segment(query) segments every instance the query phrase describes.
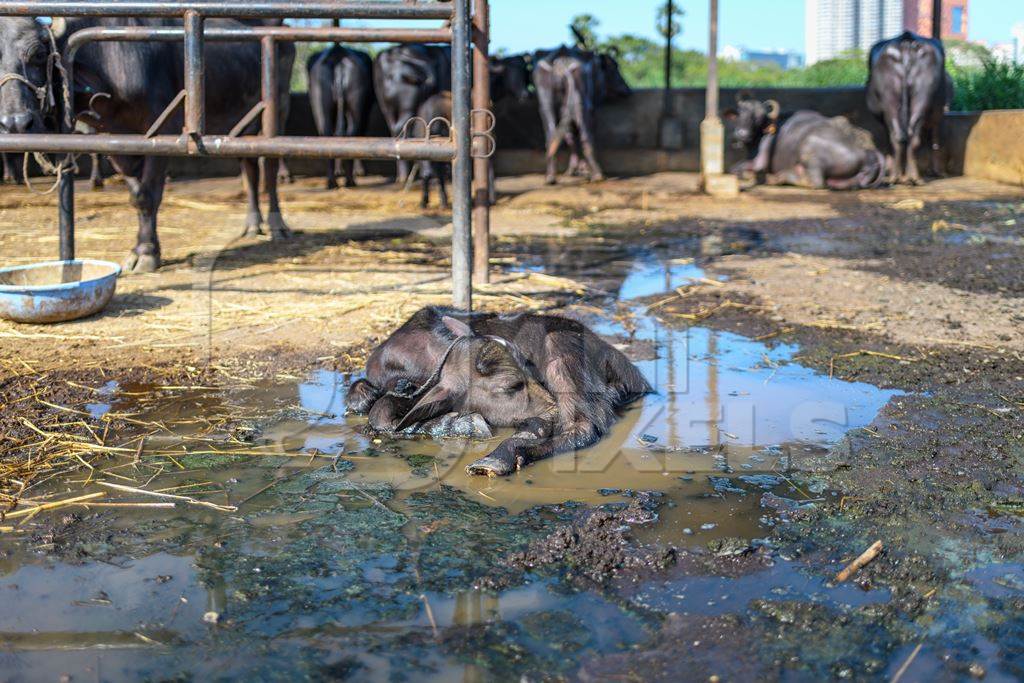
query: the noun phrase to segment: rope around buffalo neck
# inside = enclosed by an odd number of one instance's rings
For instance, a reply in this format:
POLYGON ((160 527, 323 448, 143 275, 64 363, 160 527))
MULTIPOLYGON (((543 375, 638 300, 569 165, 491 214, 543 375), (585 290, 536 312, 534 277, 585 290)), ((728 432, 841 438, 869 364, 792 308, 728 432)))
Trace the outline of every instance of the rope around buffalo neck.
MULTIPOLYGON (((35 95, 39 102, 40 111, 45 115, 56 109, 56 97, 54 93, 53 73, 55 70, 61 74, 62 96, 65 113, 71 112, 72 103, 69 79, 58 49, 55 35, 50 27, 45 27, 50 45, 50 51, 47 59, 46 84, 38 87, 23 75, 11 72, 0 75, 0 88, 12 81, 19 81, 28 87, 35 95)), ((44 174, 56 176, 56 180, 48 190, 38 192, 32 185, 28 171, 29 163, 29 153, 23 154, 23 178, 27 188, 31 193, 39 195, 49 195, 59 187, 65 172, 77 173, 77 155, 67 155, 64 162, 53 164, 43 153, 33 151, 32 155, 44 174)))

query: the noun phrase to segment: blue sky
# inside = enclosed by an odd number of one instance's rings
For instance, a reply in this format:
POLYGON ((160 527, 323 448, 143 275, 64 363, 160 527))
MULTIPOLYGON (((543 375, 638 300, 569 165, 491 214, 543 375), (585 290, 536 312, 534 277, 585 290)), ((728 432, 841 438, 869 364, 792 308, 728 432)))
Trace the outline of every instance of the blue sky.
MULTIPOLYGON (((569 40, 567 27, 572 16, 587 12, 595 15, 601 22, 599 34, 633 33, 654 38, 656 9, 663 0, 492 0, 492 38, 494 46, 515 52, 553 46, 569 40)), ((720 0, 720 44, 766 49, 781 48, 804 52, 804 0, 720 0)), ((990 42, 1004 42, 1011 40, 1011 27, 1018 22, 1024 22, 1024 3, 1020 0, 969 0, 970 39, 990 42)), ((685 11, 683 36, 678 41, 685 48, 707 49, 708 0, 679 0, 685 11)))

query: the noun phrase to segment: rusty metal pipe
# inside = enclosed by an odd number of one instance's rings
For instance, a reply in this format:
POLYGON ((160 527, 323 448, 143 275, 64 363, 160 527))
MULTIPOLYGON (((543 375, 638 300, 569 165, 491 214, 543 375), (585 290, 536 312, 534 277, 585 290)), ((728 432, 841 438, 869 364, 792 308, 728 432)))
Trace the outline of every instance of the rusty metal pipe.
POLYGON ((472 309, 472 259, 471 248, 472 196, 472 130, 470 118, 471 82, 470 53, 471 46, 470 29, 470 0, 452 0, 454 6, 452 56, 452 129, 456 151, 453 167, 452 182, 453 201, 452 206, 453 234, 452 241, 452 277, 453 299, 455 307, 468 311, 472 309))
MULTIPOLYGON (((491 159, 483 155, 478 149, 473 162, 474 171, 473 180, 473 282, 485 284, 489 282, 490 234, 491 159)), ((491 109, 489 54, 489 9, 488 0, 474 0, 474 35, 473 88, 472 97, 474 110, 480 112, 491 109)), ((475 116, 474 129, 481 132, 488 127, 487 116, 479 113, 475 116)))
POLYGON ((255 0, 243 2, 227 2, 215 0, 200 0, 181 2, 174 0, 0 0, 0 16, 150 17, 181 18, 190 9, 208 18, 279 18, 285 16, 295 18, 402 19, 449 19, 452 11, 447 3, 376 2, 339 2, 335 0, 255 0))
POLYGON ((193 138, 202 137, 205 132, 205 62, 203 36, 204 18, 192 9, 185 14, 184 27, 184 60, 185 64, 184 89, 186 91, 184 133, 193 138))
POLYGON ((198 157, 293 157, 315 159, 417 159, 439 162, 452 162, 456 153, 456 144, 446 139, 418 140, 383 138, 370 138, 280 137, 269 139, 259 136, 230 137, 226 135, 207 135, 199 139, 196 148, 190 148, 186 139, 178 136, 160 135, 149 138, 136 134, 65 135, 57 134, 1 134, 0 139, 0 151, 15 153, 28 152, 84 154, 177 156, 198 157))
POLYGON ((277 63, 277 48, 275 40, 271 35, 261 38, 261 48, 262 56, 261 60, 262 74, 261 82, 263 107, 262 118, 262 135, 267 138, 272 138, 278 136, 279 106, 278 90, 279 86, 277 63))
MULTIPOLYGON (((280 42, 382 42, 405 43, 415 42, 436 43, 451 43, 451 33, 450 29, 418 29, 299 27, 271 27, 258 26, 241 28, 206 27, 203 34, 205 40, 213 42, 230 42, 257 41, 271 36, 280 42)), ((184 29, 179 27, 126 26, 122 27, 89 27, 77 31, 68 38, 69 49, 90 42, 181 42, 184 36, 184 29)))

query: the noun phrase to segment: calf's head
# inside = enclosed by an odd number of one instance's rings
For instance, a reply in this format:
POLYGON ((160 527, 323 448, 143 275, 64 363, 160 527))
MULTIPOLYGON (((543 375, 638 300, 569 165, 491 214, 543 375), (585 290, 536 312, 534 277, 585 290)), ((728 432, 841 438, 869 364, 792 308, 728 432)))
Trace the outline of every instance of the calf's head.
POLYGON ((737 106, 724 112, 724 117, 734 123, 734 139, 741 145, 751 145, 756 143, 779 117, 780 107, 777 101, 773 100, 762 101, 740 97, 737 100, 737 106))
POLYGON ((48 28, 31 18, 0 17, 0 106, 0 133, 36 133, 45 131, 44 117, 50 113, 55 106, 50 57, 53 46, 48 28))
POLYGON ((445 325, 457 336, 436 375, 436 382, 422 394, 396 427, 399 431, 411 425, 453 412, 464 415, 479 414, 493 427, 515 426, 533 417, 553 417, 557 409, 553 397, 528 369, 527 363, 511 343, 497 338, 474 336, 466 323, 450 318, 444 318, 445 325))

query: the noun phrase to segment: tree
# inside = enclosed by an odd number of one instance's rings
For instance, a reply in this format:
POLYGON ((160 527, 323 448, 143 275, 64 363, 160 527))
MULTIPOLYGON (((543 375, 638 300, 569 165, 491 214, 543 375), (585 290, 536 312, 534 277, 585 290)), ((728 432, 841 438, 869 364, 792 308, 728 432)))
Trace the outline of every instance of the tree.
POLYGON ((582 43, 579 47, 590 48, 596 45, 597 41, 596 29, 600 24, 599 20, 594 16, 590 14, 583 14, 573 17, 571 25, 571 31, 573 42, 582 43))
POLYGON ((659 34, 664 37, 671 40, 682 33, 682 19, 686 12, 679 5, 680 0, 676 0, 673 4, 671 22, 669 22, 668 11, 669 4, 667 1, 659 7, 656 28, 659 34))

